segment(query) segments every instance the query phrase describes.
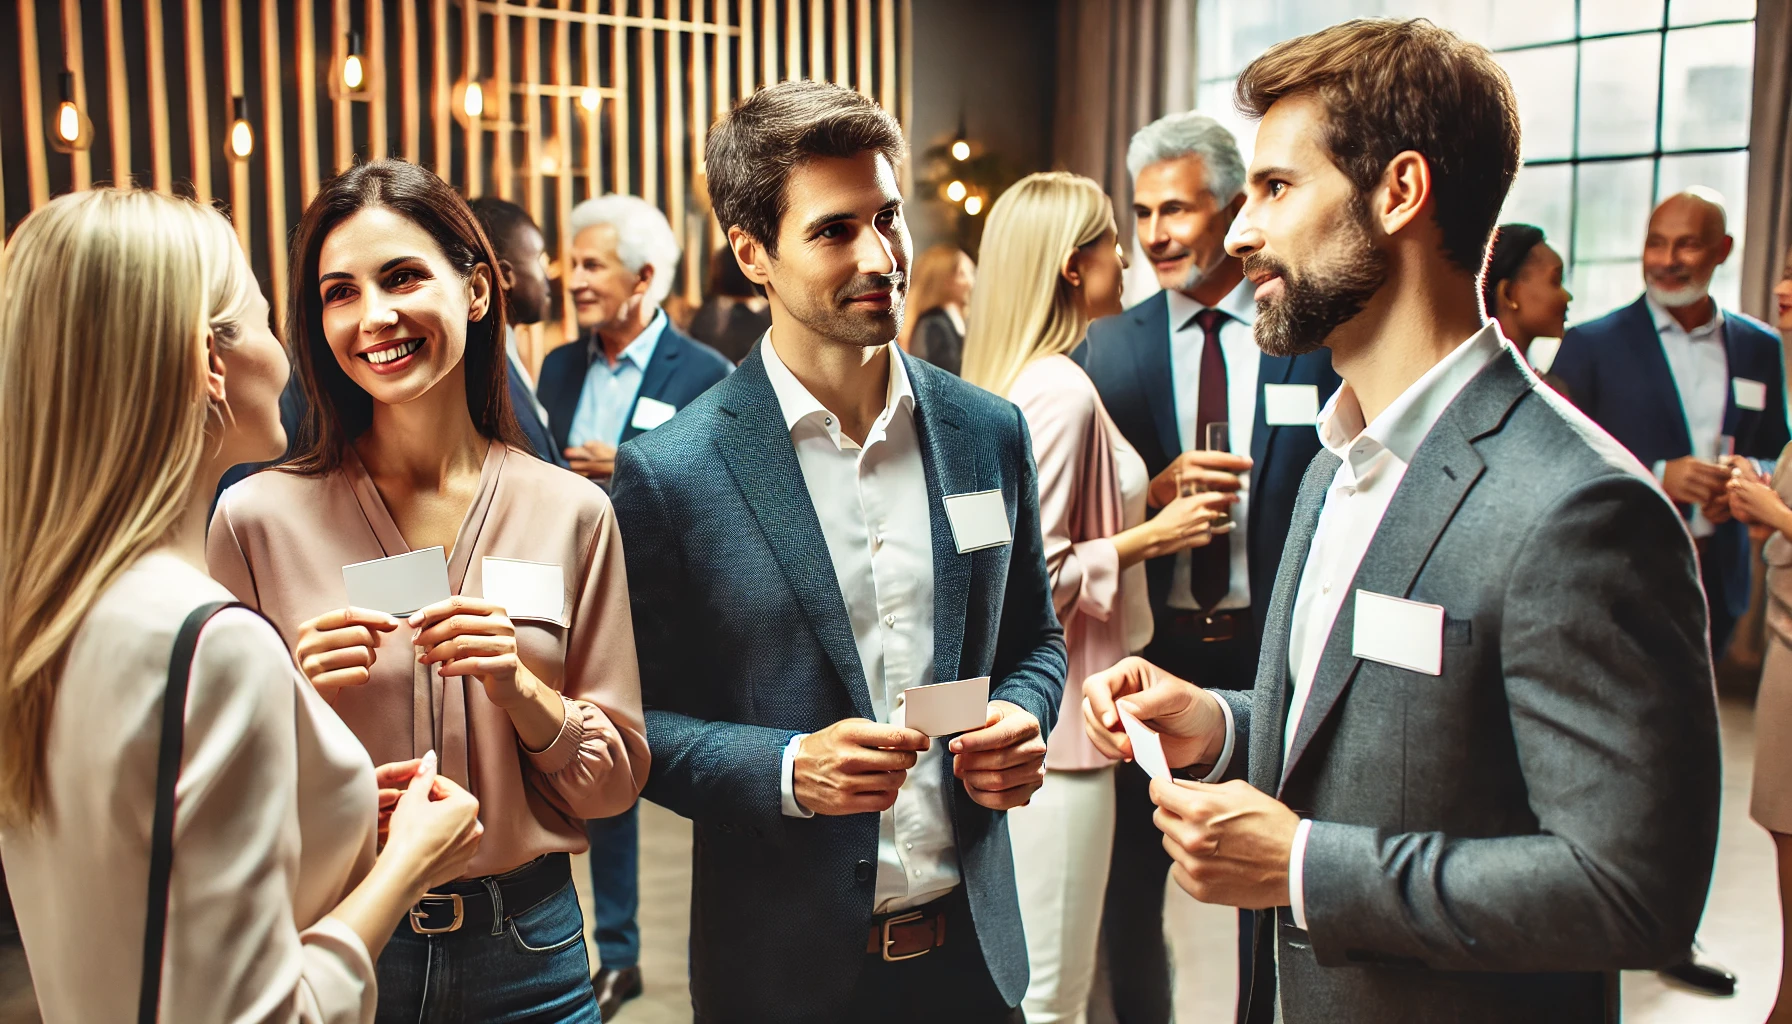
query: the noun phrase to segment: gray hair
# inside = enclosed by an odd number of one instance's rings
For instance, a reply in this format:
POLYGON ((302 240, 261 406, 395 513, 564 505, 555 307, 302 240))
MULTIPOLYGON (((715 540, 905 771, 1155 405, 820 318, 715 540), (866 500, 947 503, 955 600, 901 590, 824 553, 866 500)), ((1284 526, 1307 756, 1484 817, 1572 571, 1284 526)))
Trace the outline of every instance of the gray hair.
POLYGON ((643 266, 653 266, 653 277, 647 296, 648 301, 657 306, 671 293, 682 253, 682 249, 666 217, 657 207, 638 197, 620 194, 608 194, 578 203, 569 215, 569 229, 573 238, 587 229, 607 224, 616 230, 618 256, 631 272, 638 274, 643 266))
POLYGON ((1153 164, 1187 156, 1199 156, 1206 168, 1208 189, 1218 203, 1224 205, 1244 190, 1245 166, 1235 139, 1231 132, 1211 116, 1192 111, 1167 115, 1142 128, 1133 135, 1127 153, 1127 170, 1136 179, 1142 170, 1153 164))

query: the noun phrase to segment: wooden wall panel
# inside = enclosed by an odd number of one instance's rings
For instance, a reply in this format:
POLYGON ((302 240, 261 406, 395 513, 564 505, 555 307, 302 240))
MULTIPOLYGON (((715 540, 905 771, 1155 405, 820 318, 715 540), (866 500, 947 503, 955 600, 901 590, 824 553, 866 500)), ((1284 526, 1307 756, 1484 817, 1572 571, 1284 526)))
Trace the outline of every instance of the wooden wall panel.
POLYGON ((91 183, 91 150, 54 153, 49 136, 58 99, 42 86, 65 67, 75 74, 75 102, 89 114, 88 95, 103 88, 109 113, 89 133, 103 140, 101 178, 139 181, 207 201, 223 195, 277 314, 288 304, 287 235, 328 175, 390 152, 431 166, 469 195, 515 196, 542 225, 550 254, 566 259, 565 219, 576 202, 610 190, 635 194, 662 206, 683 246, 682 294, 698 301, 710 251, 726 239, 707 206, 705 136, 715 117, 762 85, 802 77, 836 81, 867 92, 892 109, 907 110, 907 0, 406 0, 394 6, 391 25, 382 0, 58 0, 57 6, 28 2, 15 5, 24 136, 0 139, 0 161, 23 185, 0 195, 9 226, 60 189, 91 183), (255 149, 246 161, 225 156, 236 97, 247 96, 255 149), (81 35, 84 15, 104 27, 104 68, 84 68, 81 35), (351 31, 359 35, 364 84, 351 90, 342 79, 351 31), (482 88, 483 112, 469 118, 464 106, 469 83, 482 88), (126 26, 132 5, 143 12, 140 39, 126 26), (600 96, 596 111, 580 102, 588 87, 600 96), (228 169, 229 182, 213 182, 213 168, 228 169), (177 132, 170 104, 186 111, 177 132), (39 10, 60 12, 47 24, 39 10))

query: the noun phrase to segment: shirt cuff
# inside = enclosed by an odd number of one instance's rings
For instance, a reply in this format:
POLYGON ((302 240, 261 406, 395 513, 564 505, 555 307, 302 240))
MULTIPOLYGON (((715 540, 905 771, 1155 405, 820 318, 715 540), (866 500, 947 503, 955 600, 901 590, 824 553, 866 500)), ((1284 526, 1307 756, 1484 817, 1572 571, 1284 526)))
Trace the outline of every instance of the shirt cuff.
POLYGON ((1289 891, 1291 915, 1296 927, 1304 931, 1308 930, 1304 903, 1303 882, 1304 853, 1313 823, 1312 819, 1302 819, 1299 824, 1292 844, 1289 867, 1289 891))
POLYGON ((805 733, 793 736, 783 750, 780 781, 782 813, 787 817, 808 818, 813 816, 813 812, 802 807, 795 797, 793 780, 794 762, 800 743, 809 735, 805 733))
POLYGON ((1213 768, 1208 775, 1198 781, 1205 783, 1215 783, 1222 779, 1226 772, 1234 752, 1236 733, 1234 716, 1227 701, 1214 697, 1213 699, 1219 704, 1225 721, 1225 741, 1221 752, 1213 768))
POLYGON ((1652 465, 1651 470, 1658 483, 1663 483, 1665 479, 1665 460, 1657 460, 1652 465))

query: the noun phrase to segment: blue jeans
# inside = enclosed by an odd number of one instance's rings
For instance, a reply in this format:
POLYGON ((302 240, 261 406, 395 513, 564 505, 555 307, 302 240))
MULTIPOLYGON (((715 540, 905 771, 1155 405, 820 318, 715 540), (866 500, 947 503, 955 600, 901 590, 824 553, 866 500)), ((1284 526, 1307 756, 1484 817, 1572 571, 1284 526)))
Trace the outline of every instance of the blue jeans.
POLYGON ((599 1024, 599 1013, 589 979, 589 963, 582 937, 583 921, 574 885, 569 881, 558 892, 538 904, 501 922, 496 929, 488 927, 431 935, 415 934, 408 919, 398 927, 376 964, 379 985, 378 1024, 599 1024))
POLYGON ((593 934, 601 966, 606 969, 620 970, 638 965, 640 944, 637 916, 639 896, 638 866, 639 802, 621 815, 606 819, 588 820, 587 826, 594 915, 593 934))

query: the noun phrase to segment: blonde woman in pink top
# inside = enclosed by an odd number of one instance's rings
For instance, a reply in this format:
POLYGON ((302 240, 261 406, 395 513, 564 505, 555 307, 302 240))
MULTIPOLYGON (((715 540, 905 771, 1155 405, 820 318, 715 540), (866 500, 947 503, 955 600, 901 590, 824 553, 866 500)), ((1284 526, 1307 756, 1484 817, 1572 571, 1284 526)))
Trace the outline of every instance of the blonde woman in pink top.
POLYGON ((152 824, 157 819, 160 739, 177 637, 191 616, 231 596, 204 571, 205 516, 223 472, 234 463, 269 459, 286 447, 277 404, 289 368, 232 227, 215 210, 156 192, 101 189, 64 195, 35 211, 17 227, 0 264, 0 590, 8 601, 0 643, 0 842, 41 1017, 48 1024, 136 1021, 140 1004, 169 1024, 252 1021, 360 1024, 375 1014, 375 961, 407 909, 432 884, 458 877, 479 843, 478 802, 413 758, 375 768, 362 746, 297 671, 277 632, 251 610, 216 610, 193 640, 173 790, 171 848, 162 927, 151 924, 152 824), (161 939, 160 969, 141 977, 146 947, 161 939), (396 805, 383 825, 376 794, 382 785, 396 805))
POLYGON ((380 1022, 598 1021, 568 857, 587 848, 584 820, 620 814, 635 802, 649 768, 622 550, 610 505, 600 487, 528 454, 508 404, 503 305, 493 252, 464 200, 432 172, 398 160, 382 160, 356 166, 320 189, 295 234, 290 341, 309 408, 297 451, 285 465, 253 475, 225 492, 214 516, 207 553, 214 575, 279 624, 312 683, 379 761, 438 749, 442 772, 481 799, 484 843, 460 880, 434 889, 393 936, 380 963, 380 1022), (343 566, 412 553, 445 574, 450 597, 403 617, 350 605, 343 566))
POLYGON ((1031 975, 1023 1007, 1029 1024, 1083 1020, 1092 980, 1114 822, 1113 764, 1094 749, 1081 728, 1081 681, 1146 646, 1153 631, 1143 561, 1207 544, 1213 520, 1232 496, 1212 493, 1177 498, 1151 520, 1144 519, 1148 478, 1143 461, 1111 421, 1091 380, 1068 355, 1083 339, 1091 319, 1121 312, 1121 277, 1124 266, 1110 199, 1092 179, 1055 171, 1024 178, 995 201, 983 236, 979 277, 972 295, 964 361, 964 379, 1013 400, 1027 418, 1038 469, 1041 524, 1057 612, 1065 631, 1069 670, 1059 722, 1048 740, 1047 781, 1028 806, 1008 812, 1031 975))

